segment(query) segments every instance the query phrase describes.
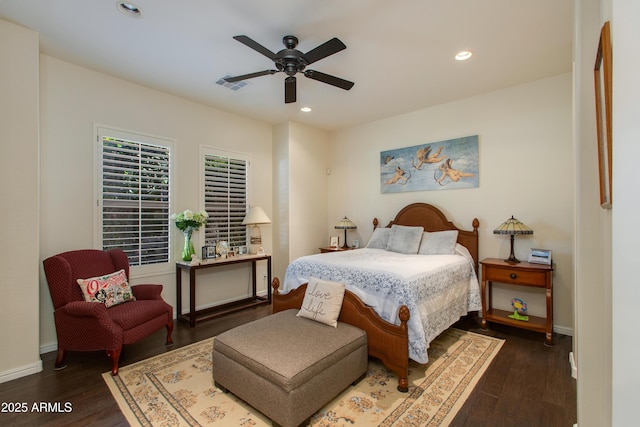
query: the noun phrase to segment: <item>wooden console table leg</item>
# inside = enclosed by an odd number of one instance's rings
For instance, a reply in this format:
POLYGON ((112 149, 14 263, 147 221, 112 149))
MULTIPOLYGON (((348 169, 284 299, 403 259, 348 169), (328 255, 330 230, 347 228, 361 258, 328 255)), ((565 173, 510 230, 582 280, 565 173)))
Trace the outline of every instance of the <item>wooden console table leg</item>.
POLYGON ((179 321, 182 314, 182 271, 180 267, 176 264, 176 296, 177 306, 176 311, 177 315, 176 316, 179 321))
POLYGON ((272 291, 271 287, 272 273, 272 269, 271 258, 270 256, 267 260, 268 276, 267 286, 268 298, 268 302, 271 303, 272 301, 272 291))
POLYGON ((252 261, 252 295, 254 299, 256 298, 257 294, 257 275, 256 260, 252 261))
POLYGON ((190 327, 195 327, 196 323, 196 284, 195 269, 191 268, 190 271, 190 304, 189 321, 190 327))

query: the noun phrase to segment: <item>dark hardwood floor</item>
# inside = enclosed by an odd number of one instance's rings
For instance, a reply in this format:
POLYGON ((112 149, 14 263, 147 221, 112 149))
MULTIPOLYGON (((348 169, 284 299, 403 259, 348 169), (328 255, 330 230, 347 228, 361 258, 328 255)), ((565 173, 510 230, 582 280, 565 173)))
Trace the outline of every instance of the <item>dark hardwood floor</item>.
POLYGON ((477 333, 505 339, 505 343, 450 426, 535 427, 572 427, 577 421, 576 380, 571 377, 569 354, 572 350, 572 337, 563 335, 554 334, 554 347, 544 345, 544 334, 492 323, 487 330, 481 329, 479 317, 467 317, 456 323, 455 327, 477 333))
MULTIPOLYGON (((556 334, 554 347, 544 346, 544 335, 498 325, 491 325, 491 329, 486 331, 480 329, 478 318, 464 318, 454 326, 462 329, 506 339, 502 348, 454 420, 451 426, 518 426, 571 427, 576 421, 576 384, 570 373, 568 357, 571 347, 571 337, 556 334)), ((67 357, 67 368, 60 371, 53 371, 55 352, 42 355, 44 370, 37 374, 0 384, 0 426, 128 426, 100 375, 111 368, 105 352, 83 353, 70 352, 67 357), (42 401, 60 412, 33 412, 33 406, 42 401), (21 413, 3 411, 20 407, 25 402, 28 411, 21 413)), ((175 344, 166 348, 163 344, 165 335, 164 329, 138 343, 124 347, 120 362, 122 366, 213 336, 241 324, 270 314, 270 307, 264 306, 202 323, 191 329, 184 322, 176 322, 173 336, 175 344)), ((10 343, 3 343, 3 351, 10 351, 10 343)))

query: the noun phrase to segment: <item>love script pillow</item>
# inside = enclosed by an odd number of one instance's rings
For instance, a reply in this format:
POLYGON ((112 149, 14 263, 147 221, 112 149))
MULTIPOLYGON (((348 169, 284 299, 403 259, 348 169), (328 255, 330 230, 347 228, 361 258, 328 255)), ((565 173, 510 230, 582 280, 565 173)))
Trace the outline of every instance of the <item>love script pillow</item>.
POLYGON ((330 326, 337 327, 337 320, 340 313, 345 291, 345 285, 341 283, 323 280, 318 278, 310 277, 302 304, 297 316, 314 320, 326 324, 330 326))
POLYGON ((81 289, 86 302, 95 302, 104 303, 107 308, 129 301, 135 301, 132 290, 128 283, 125 271, 123 269, 117 272, 102 276, 85 279, 77 279, 77 282, 81 289))

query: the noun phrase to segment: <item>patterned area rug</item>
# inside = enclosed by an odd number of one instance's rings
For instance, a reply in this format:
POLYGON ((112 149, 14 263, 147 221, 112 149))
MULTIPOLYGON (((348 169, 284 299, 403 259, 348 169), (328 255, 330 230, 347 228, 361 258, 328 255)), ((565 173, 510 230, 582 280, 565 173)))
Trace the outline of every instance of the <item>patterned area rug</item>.
MULTIPOLYGON (((362 426, 446 426, 451 422, 502 345, 503 340, 450 328, 433 341, 429 350, 430 363, 423 365, 411 362, 409 369, 409 393, 401 393, 396 390, 398 378, 375 359, 370 359, 366 378, 347 389, 313 416, 311 422, 314 427, 355 425, 362 426)), ((131 426, 270 426, 271 422, 263 415, 231 394, 224 394, 213 385, 211 356, 213 339, 212 338, 121 368, 117 377, 112 377, 109 371, 102 376, 131 426)))

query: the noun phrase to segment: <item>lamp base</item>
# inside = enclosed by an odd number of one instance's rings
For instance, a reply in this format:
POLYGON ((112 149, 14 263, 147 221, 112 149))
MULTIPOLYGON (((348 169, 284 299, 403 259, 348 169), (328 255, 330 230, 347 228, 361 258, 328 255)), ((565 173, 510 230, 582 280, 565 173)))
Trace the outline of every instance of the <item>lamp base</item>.
POLYGON ((349 249, 350 247, 348 246, 347 239, 347 229, 345 229, 344 232, 344 242, 342 248, 343 249, 349 249))
POLYGON ((520 261, 515 257, 514 252, 514 236, 513 233, 510 237, 510 254, 509 258, 504 260, 505 262, 514 264, 516 263, 520 263, 520 261))
POLYGON ((254 255, 258 253, 260 249, 262 244, 261 235, 261 231, 260 227, 255 223, 250 229, 250 254, 254 255))

